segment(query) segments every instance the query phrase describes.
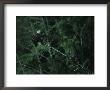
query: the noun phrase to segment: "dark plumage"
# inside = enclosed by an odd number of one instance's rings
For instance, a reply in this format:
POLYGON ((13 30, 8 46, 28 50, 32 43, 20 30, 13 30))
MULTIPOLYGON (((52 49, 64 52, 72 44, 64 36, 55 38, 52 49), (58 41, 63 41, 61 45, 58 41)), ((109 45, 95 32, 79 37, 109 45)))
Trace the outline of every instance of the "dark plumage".
POLYGON ((36 34, 32 36, 32 41, 36 47, 38 44, 38 42, 41 42, 42 44, 43 40, 43 35, 40 33, 36 33, 36 34))

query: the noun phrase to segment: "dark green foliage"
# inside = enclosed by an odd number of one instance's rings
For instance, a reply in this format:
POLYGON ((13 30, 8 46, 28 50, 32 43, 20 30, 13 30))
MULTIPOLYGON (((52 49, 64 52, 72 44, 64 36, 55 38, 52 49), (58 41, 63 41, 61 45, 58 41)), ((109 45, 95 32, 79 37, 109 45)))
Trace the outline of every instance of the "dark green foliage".
POLYGON ((16 73, 19 74, 93 74, 94 72, 94 17, 92 16, 17 16, 16 19, 16 73), (40 33, 36 32, 40 31, 40 33))

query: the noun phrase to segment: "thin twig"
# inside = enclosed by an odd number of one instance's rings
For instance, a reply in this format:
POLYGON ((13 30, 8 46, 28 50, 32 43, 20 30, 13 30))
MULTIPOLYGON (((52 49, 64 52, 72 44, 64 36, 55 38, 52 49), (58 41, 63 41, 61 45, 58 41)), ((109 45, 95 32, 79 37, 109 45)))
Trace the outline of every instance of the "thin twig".
POLYGON ((21 69, 24 75, 24 71, 22 66, 24 66, 20 61, 19 59, 18 61, 21 67, 21 69))
POLYGON ((63 55, 64 56, 68 56, 66 55, 53 47, 49 47, 51 48, 57 52, 63 55))

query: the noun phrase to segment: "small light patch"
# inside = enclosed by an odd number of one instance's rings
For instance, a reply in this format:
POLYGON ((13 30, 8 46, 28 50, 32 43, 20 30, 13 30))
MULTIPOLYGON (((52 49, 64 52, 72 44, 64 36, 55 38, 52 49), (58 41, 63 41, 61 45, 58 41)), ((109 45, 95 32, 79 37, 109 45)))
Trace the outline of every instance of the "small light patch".
POLYGON ((40 33, 40 30, 38 30, 37 33, 40 33))

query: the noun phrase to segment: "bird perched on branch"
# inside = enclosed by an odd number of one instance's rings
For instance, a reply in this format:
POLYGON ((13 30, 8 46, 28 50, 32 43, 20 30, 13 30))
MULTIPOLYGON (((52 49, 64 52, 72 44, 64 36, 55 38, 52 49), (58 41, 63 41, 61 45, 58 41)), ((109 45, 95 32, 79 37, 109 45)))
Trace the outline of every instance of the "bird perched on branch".
POLYGON ((33 42, 36 47, 40 41, 41 44, 43 41, 43 35, 42 35, 40 30, 39 30, 35 33, 37 34, 32 35, 32 42, 33 42))

